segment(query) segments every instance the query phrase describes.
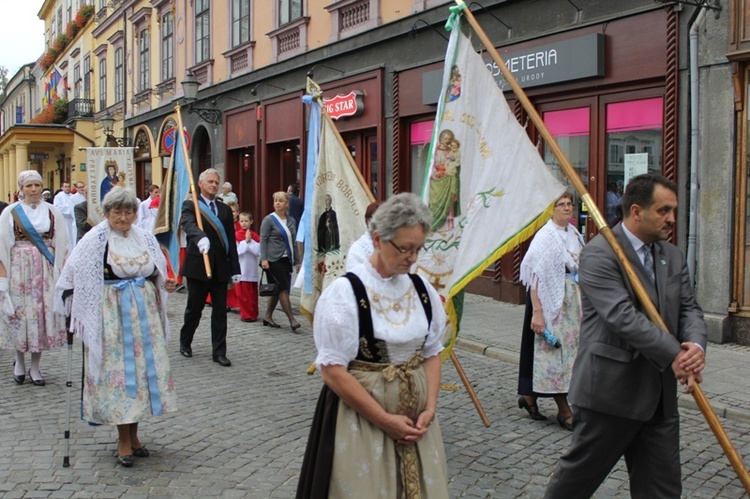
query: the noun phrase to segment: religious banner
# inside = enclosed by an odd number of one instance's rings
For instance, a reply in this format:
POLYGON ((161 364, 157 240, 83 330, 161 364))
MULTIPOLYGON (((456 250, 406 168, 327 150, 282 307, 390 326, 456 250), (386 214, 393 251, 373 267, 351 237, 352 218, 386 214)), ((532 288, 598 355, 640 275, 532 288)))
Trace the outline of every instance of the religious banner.
POLYGON ((433 214, 432 229, 417 262, 416 271, 432 283, 446 302, 446 308, 451 325, 444 343, 443 359, 448 356, 458 333, 465 286, 504 254, 529 237, 550 218, 553 202, 566 189, 550 173, 536 148, 511 112, 499 87, 456 20, 447 49, 442 86, 428 159, 423 197, 433 214))
MULTIPOLYGON (((348 249, 365 231, 365 210, 372 200, 356 170, 356 165, 344 144, 330 117, 326 114, 311 112, 310 130, 319 130, 319 149, 316 155, 313 151, 315 163, 308 166, 308 180, 303 218, 305 234, 305 281, 302 291, 300 310, 311 321, 317 299, 328 284, 345 273, 345 260, 348 249)), ((310 105, 314 108, 320 104, 314 102, 310 105)))
POLYGON ((123 147, 101 147, 97 148, 86 148, 86 155, 88 218, 90 224, 94 226, 104 219, 104 214, 101 207, 104 196, 115 186, 121 186, 129 188, 135 192, 135 164, 133 158, 133 148, 123 147))

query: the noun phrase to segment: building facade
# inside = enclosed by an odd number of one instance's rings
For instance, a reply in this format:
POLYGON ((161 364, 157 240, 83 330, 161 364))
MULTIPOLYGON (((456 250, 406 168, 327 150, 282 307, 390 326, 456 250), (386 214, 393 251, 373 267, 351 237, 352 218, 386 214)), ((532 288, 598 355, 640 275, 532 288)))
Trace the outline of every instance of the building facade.
MULTIPOLYGON (((233 184, 243 209, 255 211, 257 221, 272 209, 272 193, 305 180, 306 110, 301 100, 308 75, 321 85, 325 96, 357 109, 353 115, 341 117, 335 122, 364 177, 378 200, 403 191, 421 192, 447 40, 444 25, 454 2, 442 0, 109 0, 94 0, 95 16, 87 36, 80 38, 80 52, 56 60, 57 67, 76 83, 75 65, 91 55, 79 95, 94 101, 90 137, 97 146, 111 141, 135 147, 139 191, 152 182, 159 183, 169 160, 178 103, 190 141, 189 152, 194 174, 212 166, 233 184), (200 84, 196 101, 186 102, 182 82, 195 80, 200 84), (106 131, 97 123, 108 115, 115 119, 114 131, 106 131)), ((674 240, 685 252, 713 341, 737 340, 750 343, 750 278, 744 270, 748 244, 748 79, 750 59, 749 0, 711 0, 696 8, 693 2, 641 0, 606 2, 594 0, 488 0, 471 7, 489 37, 515 75, 611 224, 618 223, 621 191, 630 176, 642 172, 658 172, 678 183, 680 206, 674 240)), ((517 276, 526 245, 521 245, 471 284, 469 290, 517 303, 525 297, 517 276)), ((57 37, 71 0, 47 0, 40 14, 46 21, 48 41, 57 37)), ((560 169, 514 96, 506 91, 509 103, 554 172, 560 169)), ((587 240, 597 234, 584 206, 576 197, 578 228, 587 240)), ((485 55, 487 66, 503 89, 508 89, 493 61, 485 55)))

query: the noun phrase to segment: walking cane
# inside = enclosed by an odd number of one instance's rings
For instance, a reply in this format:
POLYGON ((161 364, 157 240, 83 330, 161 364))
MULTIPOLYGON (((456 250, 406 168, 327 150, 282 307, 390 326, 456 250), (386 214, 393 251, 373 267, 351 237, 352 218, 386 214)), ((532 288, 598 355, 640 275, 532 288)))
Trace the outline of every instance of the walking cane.
MULTIPOLYGON (((69 453, 70 447, 69 443, 70 437, 70 428, 71 420, 70 416, 71 404, 72 380, 72 353, 74 333, 67 331, 67 338, 68 351, 67 358, 67 378, 66 385, 67 389, 66 404, 66 428, 64 434, 65 449, 64 452, 63 467, 70 467, 69 453)), ((70 320, 68 317, 67 324, 67 329, 69 329, 69 324, 70 320)))

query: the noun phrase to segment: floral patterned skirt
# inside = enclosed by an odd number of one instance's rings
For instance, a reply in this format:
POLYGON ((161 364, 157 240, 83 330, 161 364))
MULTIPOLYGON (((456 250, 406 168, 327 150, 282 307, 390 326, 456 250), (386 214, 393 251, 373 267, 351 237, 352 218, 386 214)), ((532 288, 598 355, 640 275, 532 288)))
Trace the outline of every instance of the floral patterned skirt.
POLYGON ((580 289, 571 276, 565 276, 565 292, 562 308, 557 318, 546 327, 561 341, 562 347, 557 349, 547 343, 541 335, 534 335, 533 391, 542 394, 563 394, 568 393, 573 366, 578 349, 580 325, 582 316, 580 289))
MULTIPOLYGON (((55 289, 54 268, 31 242, 17 241, 11 249, 11 263, 9 285, 9 293, 16 312, 11 317, 0 312, 0 349, 39 352, 66 344, 65 317, 54 312, 54 295, 55 289)), ((54 254, 54 248, 49 250, 54 254)))
MULTIPOLYGON (((160 318, 156 290, 152 282, 147 280, 143 288, 137 288, 142 292, 147 318, 148 330, 141 330, 141 320, 134 296, 130 308, 135 366, 136 395, 134 399, 127 395, 126 379, 125 344, 120 303, 124 292, 111 285, 104 285, 102 342, 103 356, 98 381, 93 379, 87 370, 84 382, 83 403, 83 419, 93 423, 114 425, 138 423, 150 415, 157 415, 177 410, 176 397, 170 367, 165 336, 160 318), (144 335, 148 335, 152 351, 155 374, 152 379, 153 386, 149 385, 144 335)), ((88 348, 84 358, 88 358, 88 348)))
MULTIPOLYGON (((402 462, 395 441, 340 400, 338 411, 335 436, 335 447, 328 498, 379 497, 391 499, 405 497, 405 492, 402 488, 403 474, 418 474, 421 498, 447 498, 447 466, 439 423, 435 420, 421 440, 416 443, 416 462, 408 466, 402 462)), ((397 378, 388 382, 382 372, 369 372, 350 370, 350 372, 387 412, 393 414, 399 414, 399 383, 397 378)), ((419 367, 413 371, 416 384, 418 413, 424 408, 426 401, 427 384, 423 368, 419 367)))

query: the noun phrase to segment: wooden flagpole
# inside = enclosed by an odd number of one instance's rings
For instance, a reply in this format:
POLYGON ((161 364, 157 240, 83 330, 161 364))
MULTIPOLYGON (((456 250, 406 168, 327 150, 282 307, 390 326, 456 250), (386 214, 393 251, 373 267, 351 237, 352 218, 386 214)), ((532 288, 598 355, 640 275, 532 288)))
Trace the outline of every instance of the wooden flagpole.
MULTIPOLYGON (((184 130, 181 115, 181 106, 175 106, 175 110, 177 117, 177 132, 180 138, 179 142, 182 148, 189 180, 191 196, 193 201, 197 224, 200 230, 204 231, 202 217, 200 210, 194 178, 188 154, 187 146, 184 135, 184 130)), ((208 254, 204 253, 203 258, 206 275, 209 280, 212 276, 211 267, 208 254)))
MULTIPOLYGON (((628 259, 585 186, 523 90, 505 64, 502 58, 465 3, 460 0, 455 0, 470 24, 501 71, 504 77, 560 165, 563 171, 581 197, 600 232, 610 245, 621 263, 632 286, 648 317, 655 325, 667 331, 667 327, 637 276, 628 259)), ((697 383, 691 393, 748 494, 750 494, 750 475, 699 385, 697 383)))

